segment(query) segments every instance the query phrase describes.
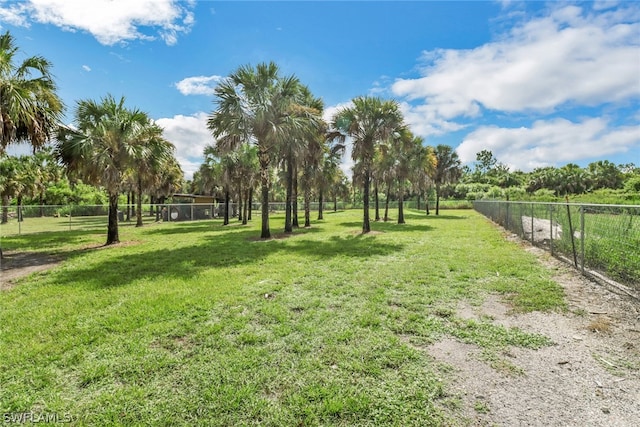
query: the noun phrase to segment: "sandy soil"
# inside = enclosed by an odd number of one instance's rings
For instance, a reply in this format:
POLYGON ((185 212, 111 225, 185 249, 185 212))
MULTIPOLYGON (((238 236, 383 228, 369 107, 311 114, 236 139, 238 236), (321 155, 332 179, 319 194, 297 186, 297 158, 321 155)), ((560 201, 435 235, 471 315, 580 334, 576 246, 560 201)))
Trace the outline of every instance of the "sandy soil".
POLYGON ((19 278, 39 271, 44 271, 51 268, 59 263, 60 259, 54 256, 38 253, 20 253, 4 252, 3 257, 0 261, 0 290, 8 290, 14 286, 14 281, 19 278))
POLYGON ((449 378, 449 392, 462 401, 462 408, 470 426, 640 426, 640 301, 614 293, 615 289, 608 289, 579 275, 577 271, 539 249, 524 245, 526 250, 533 252, 543 264, 554 272, 554 279, 564 288, 568 305, 567 313, 540 313, 514 314, 506 302, 496 295, 489 295, 481 306, 472 306, 467 303, 459 303, 456 316, 467 319, 489 318, 498 324, 548 336, 555 344, 538 350, 510 348, 501 355, 517 370, 494 369, 480 357, 481 349, 449 338, 427 347, 429 354, 441 363, 452 368, 449 378))

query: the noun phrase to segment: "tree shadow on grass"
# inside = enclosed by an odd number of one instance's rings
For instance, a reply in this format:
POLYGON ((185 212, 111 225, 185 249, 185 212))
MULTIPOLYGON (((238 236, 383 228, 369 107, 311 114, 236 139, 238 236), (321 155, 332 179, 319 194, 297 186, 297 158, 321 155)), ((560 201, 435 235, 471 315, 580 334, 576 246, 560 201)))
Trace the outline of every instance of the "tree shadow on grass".
MULTIPOLYGON (((371 232, 400 232, 423 231, 430 231, 435 228, 427 224, 413 224, 409 223, 401 224, 397 224, 397 221, 389 221, 385 222, 381 221, 371 221, 371 232)), ((362 222, 344 222, 339 225, 350 228, 356 228, 360 231, 359 235, 367 235, 361 233, 362 227, 362 222)))
POLYGON ((32 233, 3 237, 2 246, 4 250, 12 250, 16 251, 26 247, 35 247, 39 250, 45 249, 56 248, 67 245, 77 245, 91 237, 88 236, 106 235, 106 227, 105 232, 100 234, 97 230, 85 230, 49 231, 32 233))
POLYGON ((180 247, 167 247, 153 250, 141 251, 135 246, 119 248, 115 246, 111 254, 95 264, 89 263, 68 269, 61 269, 50 273, 52 282, 99 289, 123 286, 144 278, 153 280, 190 279, 210 269, 230 267, 264 262, 270 256, 283 252, 295 254, 316 259, 320 261, 336 257, 367 257, 392 253, 401 250, 404 246, 399 244, 375 241, 375 235, 370 239, 355 235, 339 236, 330 236, 327 240, 295 239, 300 235, 314 233, 316 229, 310 228, 293 234, 291 238, 271 239, 263 241, 254 241, 256 229, 245 229, 202 237, 197 244, 180 247))
POLYGON ((173 227, 157 227, 153 228, 148 231, 149 234, 161 234, 163 235, 180 234, 195 232, 205 232, 219 229, 223 227, 233 228, 237 226, 243 227, 241 223, 232 223, 227 226, 222 225, 222 220, 213 219, 215 220, 205 220, 177 223, 172 223, 173 227))

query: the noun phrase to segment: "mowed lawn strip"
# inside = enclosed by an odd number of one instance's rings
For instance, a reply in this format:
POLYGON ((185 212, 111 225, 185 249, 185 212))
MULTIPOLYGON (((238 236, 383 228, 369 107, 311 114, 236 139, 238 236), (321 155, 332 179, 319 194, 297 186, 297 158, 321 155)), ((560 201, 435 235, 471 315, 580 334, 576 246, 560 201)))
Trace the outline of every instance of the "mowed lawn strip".
MULTIPOLYGON (((503 293, 517 311, 564 309, 562 290, 533 256, 505 238, 486 219, 471 210, 445 211, 438 217, 411 210, 406 216, 408 224, 372 223, 373 233, 360 235, 360 210, 324 214, 326 219, 288 236, 260 242, 258 224, 222 226, 220 221, 163 224, 122 228, 120 246, 87 250, 87 243, 101 238, 92 231, 70 237, 62 232, 5 238, 3 245, 16 247, 30 239, 60 241, 66 260, 54 269, 21 280, 13 289, 0 293, 0 411, 46 413, 71 416, 75 425, 337 425, 463 425, 467 422, 457 412, 458 404, 425 346, 447 336, 479 346, 494 361, 507 346, 534 348, 552 344, 547 338, 483 321, 457 319, 454 309, 461 299, 478 305, 488 293, 503 293)), ((283 218, 272 216, 272 232, 282 228, 283 218)))

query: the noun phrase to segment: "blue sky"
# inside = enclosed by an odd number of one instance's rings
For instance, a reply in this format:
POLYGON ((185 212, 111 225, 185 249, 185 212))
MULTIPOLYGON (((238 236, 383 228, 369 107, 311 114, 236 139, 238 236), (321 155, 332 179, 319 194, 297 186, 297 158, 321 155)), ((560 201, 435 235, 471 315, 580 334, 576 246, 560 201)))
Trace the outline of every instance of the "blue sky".
MULTIPOLYGON (((128 106, 143 109, 165 129, 165 137, 177 146, 177 156, 188 179, 200 164, 204 145, 214 143, 204 123, 215 106, 212 91, 218 81, 242 65, 273 61, 280 65, 283 75, 294 74, 325 102, 326 118, 356 96, 373 95, 398 100, 409 126, 430 145, 447 144, 455 147, 463 162, 471 164, 479 150, 490 149, 499 161, 526 172, 541 166, 561 166, 570 162, 584 166, 597 159, 640 165, 640 3, 628 1, 550 2, 313 1, 252 2, 145 0, 29 0, 20 2, 0 0, 0 31, 11 31, 24 55, 42 55, 52 61, 60 93, 67 107, 67 121, 71 123, 77 99, 99 99, 108 94, 126 97, 128 106)), ((345 168, 352 162, 346 157, 345 168)))

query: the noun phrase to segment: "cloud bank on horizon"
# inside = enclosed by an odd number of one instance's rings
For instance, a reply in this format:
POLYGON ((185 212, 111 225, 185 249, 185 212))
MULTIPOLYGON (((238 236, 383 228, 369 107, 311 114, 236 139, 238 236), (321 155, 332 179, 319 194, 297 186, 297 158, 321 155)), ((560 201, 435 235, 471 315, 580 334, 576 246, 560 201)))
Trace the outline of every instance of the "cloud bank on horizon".
POLYGON ((393 94, 405 100, 404 107, 406 118, 416 132, 425 136, 468 128, 472 122, 488 112, 510 115, 512 119, 545 116, 550 118, 535 121, 529 126, 506 128, 493 124, 480 126, 468 133, 456 150, 463 162, 472 162, 479 151, 489 149, 505 163, 517 169, 528 170, 560 161, 569 162, 575 159, 604 156, 622 152, 640 143, 640 129, 637 125, 638 114, 627 123, 616 123, 618 104, 625 108, 640 97, 640 27, 638 6, 630 3, 625 7, 596 14, 573 5, 558 4, 548 15, 523 22, 497 40, 469 50, 440 49, 422 53, 421 77, 412 79, 397 79, 390 88, 393 94), (611 118, 583 116, 576 121, 562 119, 563 113, 572 113, 582 108, 607 106, 611 118))
MULTIPOLYGON (((396 77, 380 74, 380 78, 369 83, 369 94, 392 97, 399 101, 407 122, 416 134, 425 137, 428 144, 445 143, 454 146, 464 164, 473 162, 477 152, 486 149, 511 168, 526 171, 539 167, 616 156, 638 164, 640 159, 640 5, 633 2, 598 1, 589 3, 550 2, 532 14, 522 10, 522 3, 505 1, 501 14, 495 17, 496 28, 490 40, 481 41, 471 48, 425 48, 412 67, 396 77)), ((0 23, 23 27, 38 24, 52 25, 65 31, 88 33, 104 46, 132 43, 160 43, 178 50, 182 39, 187 40, 198 19, 195 1, 151 0, 31 0, 19 3, 0 0, 0 23)), ((176 145, 179 160, 188 178, 198 168, 204 146, 214 142, 206 126, 207 110, 156 118, 165 129, 165 136, 176 145)), ((186 97, 212 97, 214 86, 224 77, 211 72, 186 73, 166 85, 186 97)), ((335 111, 359 93, 354 93, 338 103, 326 107, 327 112, 335 111)), ((86 73, 96 68, 82 65, 86 73)), ((342 72, 338 70, 322 70, 327 73, 342 72)))

